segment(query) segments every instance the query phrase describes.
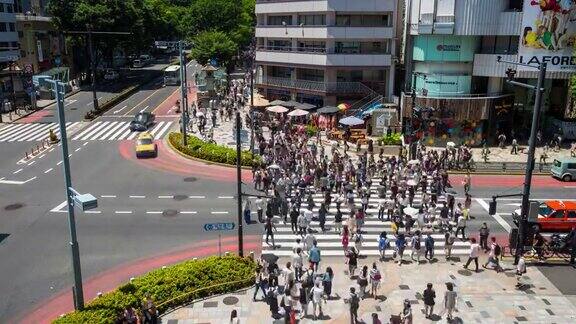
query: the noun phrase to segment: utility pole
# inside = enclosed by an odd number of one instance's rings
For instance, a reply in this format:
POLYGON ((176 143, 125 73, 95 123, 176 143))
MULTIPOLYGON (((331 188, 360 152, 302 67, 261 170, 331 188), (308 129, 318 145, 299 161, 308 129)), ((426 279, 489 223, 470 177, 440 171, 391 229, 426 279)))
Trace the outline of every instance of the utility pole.
POLYGON ((63 31, 63 34, 73 34, 88 35, 89 57, 90 61, 91 77, 91 85, 93 97, 93 104, 94 110, 97 110, 99 106, 98 101, 96 89, 96 67, 93 49, 93 43, 92 36, 93 34, 100 35, 131 35, 131 32, 119 32, 97 31, 93 31, 91 25, 86 25, 87 31, 63 31))
POLYGON ((243 231, 242 208, 242 189, 241 166, 241 121, 240 112, 238 108, 236 111, 236 159, 237 181, 237 211, 238 233, 238 252, 240 257, 243 257, 243 231))
POLYGON ((183 41, 179 41, 180 68, 181 88, 181 107, 182 111, 181 126, 181 131, 183 139, 183 145, 187 147, 187 125, 188 121, 187 106, 187 99, 186 68, 186 63, 183 46, 183 41))
POLYGON ((544 87, 543 89, 547 67, 547 63, 542 61, 538 66, 502 60, 498 55, 498 62, 534 68, 539 70, 538 80, 536 86, 515 81, 514 78, 516 71, 510 68, 506 72, 508 76, 508 83, 530 89, 535 91, 535 104, 533 112, 531 130, 529 141, 527 164, 522 197, 521 216, 519 224, 518 235, 514 264, 517 264, 520 257, 523 252, 527 232, 528 224, 529 203, 531 187, 531 183, 535 162, 536 137, 539 126, 540 117, 544 87))
POLYGON ((250 111, 249 109, 251 124, 251 130, 250 147, 250 151, 253 155, 254 154, 255 136, 254 126, 255 126, 253 110, 254 110, 254 58, 252 55, 253 51, 251 49, 250 51, 251 58, 250 71, 250 111))

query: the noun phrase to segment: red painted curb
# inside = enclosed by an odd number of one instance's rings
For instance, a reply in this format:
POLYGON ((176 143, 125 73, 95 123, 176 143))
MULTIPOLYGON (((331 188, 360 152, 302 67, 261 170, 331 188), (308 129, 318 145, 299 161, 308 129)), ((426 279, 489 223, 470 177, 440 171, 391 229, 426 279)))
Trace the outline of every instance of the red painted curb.
MULTIPOLYGON (((169 149, 162 141, 156 141, 158 149, 158 157, 151 159, 137 159, 134 152, 134 145, 133 141, 121 141, 118 147, 120 154, 123 158, 148 168, 179 174, 190 176, 197 176, 201 178, 226 182, 236 182, 236 171, 234 168, 224 167, 217 165, 211 165, 193 160, 186 159, 169 149)), ((242 170, 242 180, 246 183, 252 183, 252 178, 251 171, 247 170, 242 170)))
MULTIPOLYGON (((476 187, 492 188, 497 187, 514 187, 523 185, 524 181, 524 175, 477 175, 471 174, 472 186, 472 190, 476 187)), ((532 186, 541 188, 548 187, 555 187, 562 186, 562 182, 549 176, 533 176, 532 181, 532 186)), ((449 179, 450 179, 452 185, 460 188, 465 177, 464 175, 450 175, 449 179)))
MULTIPOLYGON (((84 281, 84 291, 86 302, 94 298, 98 292, 106 292, 111 291, 123 283, 128 282, 131 277, 135 277, 161 267, 165 265, 169 265, 196 257, 203 257, 218 254, 218 240, 205 240, 199 243, 193 244, 184 249, 167 254, 152 257, 134 261, 109 269, 84 281)), ((62 314, 73 311, 73 307, 71 287, 68 287, 29 311, 26 311, 8 322, 11 323, 50 323, 62 314)), ((259 255, 261 246, 261 235, 244 235, 244 246, 246 253, 253 251, 259 255)), ((237 252, 237 241, 236 236, 228 236, 221 239, 222 243, 221 250, 223 254, 226 251, 237 252)))

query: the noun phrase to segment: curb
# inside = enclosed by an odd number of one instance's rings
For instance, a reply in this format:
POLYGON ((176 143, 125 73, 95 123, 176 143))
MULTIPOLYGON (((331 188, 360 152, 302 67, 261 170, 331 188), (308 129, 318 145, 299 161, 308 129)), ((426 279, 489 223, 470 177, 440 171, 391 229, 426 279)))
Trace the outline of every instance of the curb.
MULTIPOLYGON (((216 165, 224 167, 231 168, 235 169, 237 167, 231 165, 218 162, 214 162, 194 157, 192 157, 181 152, 174 147, 171 143, 169 139, 169 135, 162 140, 168 145, 168 146, 171 150, 184 158, 195 161, 205 163, 209 165, 216 165)), ((252 168, 250 167, 245 166, 241 166, 241 169, 246 170, 252 170, 252 168)))
MULTIPOLYGON (((32 111, 26 114, 22 115, 15 119, 11 121, 7 122, 1 122, 4 123, 13 123, 19 120, 27 117, 37 112, 41 111, 54 104, 56 103, 54 102, 38 109, 32 111)), ((72 91, 68 93, 64 96, 64 100, 65 99, 82 91, 82 89, 77 89, 79 90, 72 91)))

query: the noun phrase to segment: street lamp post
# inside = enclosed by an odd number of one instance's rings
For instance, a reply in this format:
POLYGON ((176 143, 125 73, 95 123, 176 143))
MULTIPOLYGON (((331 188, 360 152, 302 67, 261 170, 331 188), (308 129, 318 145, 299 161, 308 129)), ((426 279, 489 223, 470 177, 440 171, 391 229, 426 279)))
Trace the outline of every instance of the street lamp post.
POLYGON ((532 176, 535 163, 535 159, 536 137, 539 126, 540 117, 544 87, 543 89, 547 67, 547 62, 542 62, 537 66, 521 63, 502 60, 498 55, 498 62, 538 69, 539 73, 536 86, 516 81, 514 81, 515 70, 509 68, 506 72, 508 76, 508 83, 535 91, 535 104, 532 117, 531 133, 530 134, 527 161, 527 165, 522 196, 521 215, 519 225, 514 264, 517 264, 520 257, 523 252, 528 224, 529 203, 532 176))
POLYGON ((187 147, 187 128, 188 118, 187 109, 188 111, 187 99, 186 68, 186 63, 183 46, 183 41, 179 41, 180 68, 181 86, 181 106, 182 110, 181 127, 181 131, 183 139, 183 145, 187 147))
POLYGON ((243 231, 242 208, 242 189, 241 166, 241 128, 240 112, 237 108, 236 115, 236 119, 235 123, 236 127, 236 160, 237 182, 237 211, 238 233, 238 252, 240 257, 243 257, 243 231))

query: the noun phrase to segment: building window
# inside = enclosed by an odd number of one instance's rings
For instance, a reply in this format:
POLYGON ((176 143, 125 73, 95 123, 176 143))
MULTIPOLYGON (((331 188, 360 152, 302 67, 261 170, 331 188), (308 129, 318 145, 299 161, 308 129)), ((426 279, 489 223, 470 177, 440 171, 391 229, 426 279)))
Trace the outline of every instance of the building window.
POLYGON ((388 40, 384 41, 376 42, 335 42, 335 53, 340 54, 390 54, 390 48, 388 40))
POLYGON ((285 40, 269 40, 268 43, 268 50, 272 50, 289 51, 291 50, 291 41, 285 40))
POLYGON ((298 79, 303 80, 319 82, 323 82, 324 80, 324 72, 323 70, 313 69, 302 69, 298 70, 298 79))
POLYGON ((292 25, 292 16, 268 16, 268 25, 275 26, 279 26, 283 25, 283 21, 286 25, 292 25))
POLYGON ((277 66, 269 66, 268 72, 270 77, 285 78, 291 78, 291 72, 290 68, 277 66))
POLYGON ((13 8, 12 4, 6 4, 6 12, 11 13, 13 13, 13 8))
POLYGON ((24 36, 24 35, 23 31, 18 31, 18 36, 19 38, 23 38, 24 36))
POLYGON ((17 42, 11 42, 11 45, 13 49, 18 49, 19 47, 19 43, 17 42))
POLYGON ((11 50, 9 42, 0 42, 0 51, 7 51, 11 50))
POLYGON ((483 36, 481 40, 481 44, 480 53, 485 54, 506 54, 513 55, 518 53, 519 36, 483 36))
POLYGON ((298 18, 298 24, 302 24, 308 26, 322 26, 326 25, 326 16, 324 15, 299 15, 298 18))
POLYGON ((522 11, 523 9, 523 0, 508 0, 508 10, 515 11, 522 11))
POLYGON ((336 26, 364 27, 390 27, 392 23, 391 17, 388 13, 383 15, 336 15, 336 26))
POLYGON ((6 23, 2 22, 0 22, 0 32, 6 32, 7 30, 6 23))
POLYGON ((0 12, 5 12, 4 3, 0 3, 0 12))
POLYGON ((335 45, 335 53, 342 54, 359 54, 360 52, 360 43, 358 42, 336 42, 335 45))
POLYGON ((299 41, 298 44, 298 51, 309 52, 325 52, 326 45, 325 42, 321 41, 299 41))
POLYGON ((9 29, 12 33, 13 32, 15 31, 15 24, 13 23, 9 23, 9 29))

